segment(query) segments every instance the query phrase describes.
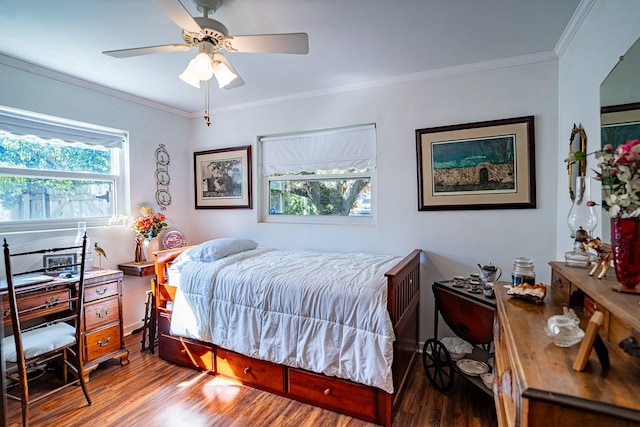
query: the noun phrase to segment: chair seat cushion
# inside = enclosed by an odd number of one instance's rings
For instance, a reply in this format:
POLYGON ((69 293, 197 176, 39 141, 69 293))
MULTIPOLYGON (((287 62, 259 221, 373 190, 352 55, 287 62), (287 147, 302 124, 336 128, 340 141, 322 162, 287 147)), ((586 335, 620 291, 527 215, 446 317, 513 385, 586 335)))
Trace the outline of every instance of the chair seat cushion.
MULTIPOLYGON (((69 345, 75 343, 75 328, 69 324, 63 323, 56 324, 26 332, 22 334, 22 344, 26 359, 30 359, 38 356, 69 345)), ((7 362, 17 362, 17 357, 14 338, 13 336, 8 336, 2 339, 2 357, 7 362)))

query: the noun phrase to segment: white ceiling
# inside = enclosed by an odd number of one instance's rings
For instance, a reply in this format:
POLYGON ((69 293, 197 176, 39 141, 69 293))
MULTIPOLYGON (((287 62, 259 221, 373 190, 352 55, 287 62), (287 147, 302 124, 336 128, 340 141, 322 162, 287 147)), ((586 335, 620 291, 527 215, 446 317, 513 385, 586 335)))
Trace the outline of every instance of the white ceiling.
MULTIPOLYGON (((213 81, 211 87, 211 110, 227 109, 297 96, 326 93, 437 74, 444 74, 480 66, 493 66, 551 57, 581 0, 225 0, 223 6, 210 17, 222 22, 232 35, 306 32, 309 36, 309 55, 291 55, 224 52, 244 80, 245 86, 221 91, 213 81)), ((196 89, 179 80, 178 76, 195 54, 195 50, 118 59, 103 55, 102 51, 182 42, 181 31, 152 0, 0 0, 0 55, 0 63, 15 65, 14 58, 187 112, 200 112, 204 105, 204 88, 196 89)), ((191 0, 181 0, 193 16, 201 16, 191 0)))

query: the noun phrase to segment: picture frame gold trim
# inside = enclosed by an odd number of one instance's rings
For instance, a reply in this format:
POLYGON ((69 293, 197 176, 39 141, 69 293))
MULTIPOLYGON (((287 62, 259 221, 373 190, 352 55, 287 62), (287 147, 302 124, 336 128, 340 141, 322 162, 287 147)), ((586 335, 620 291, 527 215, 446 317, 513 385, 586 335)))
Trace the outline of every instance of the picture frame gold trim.
POLYGON ((416 140, 418 183, 418 211, 443 210, 515 209, 536 208, 535 173, 535 147, 534 116, 504 119, 420 129, 415 130, 416 140))
POLYGON ((195 209, 252 209, 252 168, 251 145, 194 152, 194 173, 195 209))

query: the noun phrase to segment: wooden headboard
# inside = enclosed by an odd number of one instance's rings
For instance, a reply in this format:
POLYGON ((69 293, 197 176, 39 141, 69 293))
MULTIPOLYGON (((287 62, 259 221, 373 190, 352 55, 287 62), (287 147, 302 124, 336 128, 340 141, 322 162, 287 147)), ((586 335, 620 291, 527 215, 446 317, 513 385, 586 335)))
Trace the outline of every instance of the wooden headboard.
POLYGON ((167 281, 167 270, 171 265, 174 259, 178 257, 181 253, 193 246, 179 247, 181 248, 170 249, 159 251, 154 253, 155 259, 155 272, 158 284, 165 284, 167 281))

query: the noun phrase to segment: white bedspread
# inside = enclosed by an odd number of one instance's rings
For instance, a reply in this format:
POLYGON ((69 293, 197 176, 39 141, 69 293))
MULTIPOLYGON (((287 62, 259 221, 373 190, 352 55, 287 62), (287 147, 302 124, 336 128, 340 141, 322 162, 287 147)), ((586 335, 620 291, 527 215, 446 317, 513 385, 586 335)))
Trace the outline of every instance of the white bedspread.
POLYGON ((402 258, 364 254, 329 253, 306 251, 284 251, 259 247, 208 263, 187 260, 179 257, 169 270, 169 282, 178 288, 174 303, 171 327, 171 334, 199 339, 256 358, 351 380, 393 393, 392 371, 394 331, 387 310, 387 293, 385 273, 402 258))

